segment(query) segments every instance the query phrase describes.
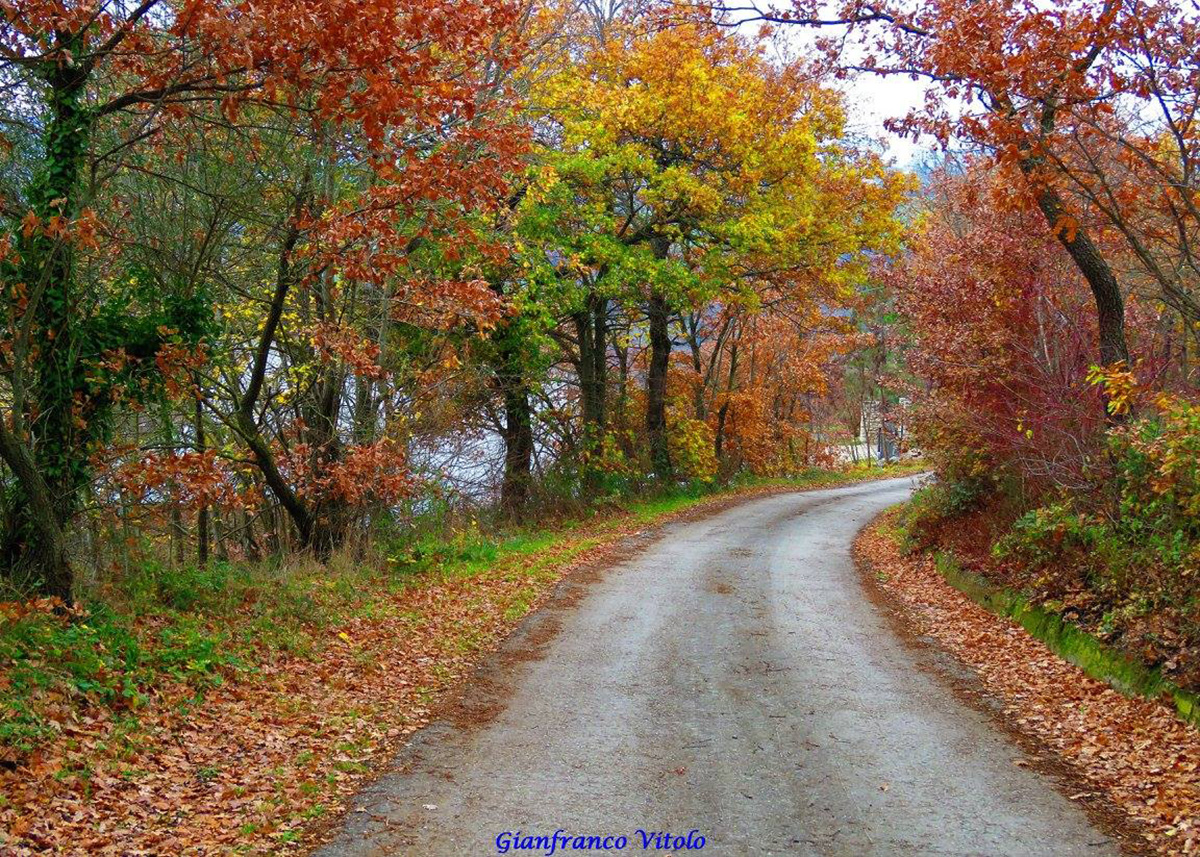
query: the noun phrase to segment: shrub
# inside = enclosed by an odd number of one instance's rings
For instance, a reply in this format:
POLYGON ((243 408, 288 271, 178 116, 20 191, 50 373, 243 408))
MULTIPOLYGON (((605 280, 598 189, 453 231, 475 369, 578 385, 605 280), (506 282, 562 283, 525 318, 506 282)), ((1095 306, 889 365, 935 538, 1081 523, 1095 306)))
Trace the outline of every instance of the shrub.
POLYGON ((1104 612, 1100 622, 1102 633, 1122 632, 1139 627, 1139 618, 1162 611, 1159 621, 1189 640, 1200 634, 1200 407, 1193 402, 1162 397, 1150 413, 1108 433, 1110 491, 1064 495, 1021 516, 995 547, 996 555, 1025 569, 1046 597, 1054 598, 1084 589, 1100 599, 1104 612))
POLYGON ((1110 448, 1116 471, 1121 525, 1129 538, 1144 540, 1153 545, 1163 561, 1173 565, 1196 564, 1195 547, 1200 537, 1200 404, 1164 396, 1158 403, 1157 413, 1111 433, 1110 448))
POLYGON ((684 417, 677 417, 671 421, 668 442, 672 462, 678 476, 682 479, 709 482, 716 478, 718 467, 714 446, 715 438, 713 430, 706 422, 684 417))
POLYGON ((990 487, 989 481, 981 477, 971 477, 953 481, 938 481, 921 488, 904 508, 901 524, 909 550, 927 548, 933 541, 937 528, 943 523, 971 511, 983 499, 990 487))
POLYGON ((997 558, 1014 561, 1028 572, 1038 574, 1037 580, 1047 596, 1058 597, 1082 585, 1096 593, 1103 593, 1120 598, 1128 588, 1128 571, 1134 560, 1128 548, 1104 518, 1078 509, 1074 503, 1064 499, 1027 512, 1015 521, 1011 530, 995 544, 993 553, 997 558))

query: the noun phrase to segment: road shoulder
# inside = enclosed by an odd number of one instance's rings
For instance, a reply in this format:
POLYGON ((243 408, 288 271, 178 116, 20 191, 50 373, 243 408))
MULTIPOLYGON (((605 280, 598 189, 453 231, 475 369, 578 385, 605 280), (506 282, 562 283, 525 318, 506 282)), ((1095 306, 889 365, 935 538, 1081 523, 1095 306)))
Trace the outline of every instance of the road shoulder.
POLYGON ((987 612, 945 581, 928 556, 903 554, 887 515, 862 531, 854 548, 866 590, 888 616, 898 635, 910 645, 927 651, 925 659, 959 698, 990 715, 999 727, 1014 736, 1031 755, 1031 763, 1047 772, 1069 798, 1083 806, 1096 824, 1119 840, 1129 853, 1193 854, 1200 850, 1200 830, 1188 811, 1200 787, 1200 735, 1163 706, 1151 701, 1126 697, 1057 656, 1017 624, 987 612))

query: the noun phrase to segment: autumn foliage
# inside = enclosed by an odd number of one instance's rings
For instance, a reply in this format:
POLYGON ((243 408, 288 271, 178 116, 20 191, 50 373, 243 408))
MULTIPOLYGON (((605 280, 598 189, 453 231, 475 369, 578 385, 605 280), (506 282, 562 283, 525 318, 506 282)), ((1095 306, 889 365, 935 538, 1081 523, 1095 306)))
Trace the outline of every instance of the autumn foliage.
POLYGON ((1086 286, 1055 245, 1052 234, 1029 215, 998 207, 994 198, 1001 180, 981 165, 962 175, 940 174, 931 188, 932 209, 925 216, 915 249, 893 272, 899 307, 912 331, 909 366, 931 386, 918 402, 920 441, 941 460, 949 477, 977 477, 1010 465, 1038 487, 1083 484, 1104 427, 1103 410, 1098 391, 1088 383, 1089 367, 1094 365, 1095 320, 1086 286), (1030 232, 1041 235, 1036 242, 1026 237, 1030 232))
POLYGON ((995 503, 1005 508, 1009 550, 1054 598, 1133 640, 1172 639, 1150 657, 1197 649, 1195 380, 1200 341, 1196 199, 1197 22, 1168 2, 962 2, 570 3, 499 0, 142 0, 138 2, 0 1, 0 651, 0 764, 38 764, 37 748, 110 729, 169 684, 172 700, 237 680, 246 665, 229 655, 273 641, 298 659, 343 589, 402 586, 407 573, 440 568, 454 539, 598 510, 637 495, 706 490, 742 477, 793 477, 809 469, 924 451, 949 488, 933 519, 995 503), (922 105, 887 125, 934 148, 925 164, 893 165, 864 133, 843 81, 858 74, 913 77, 929 86, 922 105), (1054 562, 1086 554, 1096 563, 1072 577, 1043 574, 1054 562), (811 50, 789 40, 795 26, 815 29, 811 50), (296 591, 282 571, 296 564, 309 576, 296 591), (1151 570, 1138 580, 1117 571, 1137 561, 1151 570))

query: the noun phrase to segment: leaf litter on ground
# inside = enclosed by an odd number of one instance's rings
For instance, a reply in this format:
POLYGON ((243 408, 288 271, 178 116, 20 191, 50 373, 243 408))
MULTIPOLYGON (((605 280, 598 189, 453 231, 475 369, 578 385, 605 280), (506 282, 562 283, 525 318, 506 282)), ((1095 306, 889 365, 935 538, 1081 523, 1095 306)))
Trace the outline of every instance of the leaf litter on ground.
POLYGON ((428 723, 439 705, 529 612, 545 602, 558 580, 577 566, 601 563, 627 539, 644 536, 649 527, 686 514, 705 514, 749 495, 861 482, 863 475, 815 475, 803 483, 774 481, 704 498, 649 506, 641 513, 622 513, 566 531, 537 548, 458 570, 451 566, 426 573, 396 592, 381 576, 376 590, 361 594, 369 608, 319 632, 320 643, 302 654, 275 651, 254 669, 234 674, 199 697, 187 683, 164 681, 139 705, 135 719, 77 700, 63 706, 57 737, 16 761, 0 766, 0 851, 6 855, 43 854, 86 855, 285 853, 310 849, 345 808, 348 799, 413 733, 428 723))
POLYGON ((1026 735, 1064 761, 1090 789, 1071 797, 1077 801, 1097 793, 1128 818, 1154 852, 1167 855, 1200 855, 1200 732, 1159 701, 1124 695, 1061 658, 1016 623, 987 611, 947 582, 929 554, 905 554, 887 517, 863 531, 855 545, 856 557, 873 572, 866 578, 899 606, 902 617, 919 634, 931 638, 974 671, 986 691, 1002 703, 1005 718, 1026 735))

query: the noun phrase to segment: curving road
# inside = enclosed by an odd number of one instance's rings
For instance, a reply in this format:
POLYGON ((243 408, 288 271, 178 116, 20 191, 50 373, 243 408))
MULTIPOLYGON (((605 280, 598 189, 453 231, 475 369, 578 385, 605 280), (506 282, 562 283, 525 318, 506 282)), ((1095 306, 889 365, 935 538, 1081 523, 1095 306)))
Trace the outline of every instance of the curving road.
POLYGON ((913 480, 897 479, 832 490, 779 495, 753 500, 702 520, 669 525, 654 534, 642 550, 581 589, 578 604, 535 614, 480 677, 462 717, 446 719, 419 734, 384 777, 358 797, 355 810, 323 855, 495 855, 501 833, 626 835, 625 853, 645 853, 638 829, 705 836, 704 855, 1115 855, 1118 847, 1040 773, 1014 764, 1024 754, 980 713, 960 703, 938 676, 920 667, 923 655, 898 640, 883 613, 866 598, 849 553, 854 534, 879 511, 906 498, 913 480), (534 659, 520 656, 557 629, 534 659))

